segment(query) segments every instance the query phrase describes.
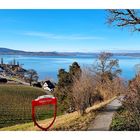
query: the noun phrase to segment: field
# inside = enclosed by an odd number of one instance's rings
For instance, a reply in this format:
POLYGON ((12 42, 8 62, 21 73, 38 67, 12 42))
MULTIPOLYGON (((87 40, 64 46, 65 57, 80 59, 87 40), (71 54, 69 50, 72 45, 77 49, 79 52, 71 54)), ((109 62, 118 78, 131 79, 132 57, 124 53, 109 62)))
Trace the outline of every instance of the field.
MULTIPOLYGON (((0 128, 17 124, 30 122, 32 121, 31 114, 31 101, 41 95, 47 94, 42 90, 42 89, 30 87, 29 86, 17 85, 0 85, 0 128)), ((48 115, 48 119, 50 117, 52 112, 48 112, 51 114, 45 114, 43 109, 41 112, 38 108, 38 113, 44 113, 44 114, 39 116, 39 119, 43 119, 45 118, 44 115, 48 115)))
MULTIPOLYGON (((57 117, 55 122, 53 126, 50 130, 65 130, 70 131, 77 130, 81 131, 82 130, 87 130, 89 123, 95 118, 98 111, 99 110, 104 107, 109 103, 117 97, 113 97, 113 98, 106 101, 104 101, 100 103, 98 103, 91 107, 87 108, 86 113, 84 116, 81 116, 77 111, 72 113, 62 115, 58 116, 57 117)), ((1 129, 0 130, 1 131, 32 131, 41 130, 36 127, 35 127, 33 123, 25 123, 20 125, 20 124, 9 127, 5 127, 1 129)), ((50 118, 48 119, 47 119, 39 121, 39 125, 40 124, 43 126, 45 126, 50 122, 51 118, 50 118)))

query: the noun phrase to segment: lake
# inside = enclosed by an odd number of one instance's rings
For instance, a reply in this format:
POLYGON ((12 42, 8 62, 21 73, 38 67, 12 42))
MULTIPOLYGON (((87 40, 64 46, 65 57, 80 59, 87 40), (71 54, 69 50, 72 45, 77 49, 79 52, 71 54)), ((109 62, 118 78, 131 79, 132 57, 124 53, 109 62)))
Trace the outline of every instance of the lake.
MULTIPOLYGON (((13 61, 14 57, 20 64, 23 64, 23 68, 28 69, 33 69, 37 71, 39 76, 39 80, 45 80, 46 78, 50 78, 54 80, 55 81, 57 81, 57 78, 58 70, 61 68, 68 70, 70 65, 75 61, 79 63, 81 67, 85 65, 90 65, 94 63, 96 59, 96 57, 91 55, 87 55, 71 56, 30 56, 12 55, 1 55, 0 57, 4 59, 4 63, 10 63, 8 62, 13 61)), ((135 75, 135 70, 134 66, 139 63, 140 63, 140 57, 121 56, 116 56, 115 58, 119 59, 119 64, 122 71, 121 77, 122 77, 128 80, 134 77, 135 75)))

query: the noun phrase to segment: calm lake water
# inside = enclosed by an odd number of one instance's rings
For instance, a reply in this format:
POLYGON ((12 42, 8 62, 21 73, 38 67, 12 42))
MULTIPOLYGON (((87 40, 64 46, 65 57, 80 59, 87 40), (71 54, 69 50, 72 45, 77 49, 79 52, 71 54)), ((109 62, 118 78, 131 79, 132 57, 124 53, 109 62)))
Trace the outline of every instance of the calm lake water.
MULTIPOLYGON (((61 68, 68 70, 69 66, 70 65, 75 61, 79 63, 82 66, 86 65, 90 65, 94 63, 96 58, 96 57, 89 55, 75 56, 71 57, 73 56, 29 56, 11 55, 1 55, 0 57, 2 57, 4 58, 4 62, 7 63, 11 61, 13 61, 14 57, 20 64, 23 64, 23 68, 28 69, 35 69, 38 73, 40 81, 41 80, 43 80, 47 78, 51 78, 55 81, 57 81, 57 78, 58 70, 61 68)), ((134 66, 139 63, 140 63, 140 57, 135 57, 121 56, 117 56, 119 57, 115 57, 115 58, 119 59, 120 69, 121 67, 122 71, 121 77, 128 79, 130 79, 134 77, 135 75, 135 70, 134 66)))

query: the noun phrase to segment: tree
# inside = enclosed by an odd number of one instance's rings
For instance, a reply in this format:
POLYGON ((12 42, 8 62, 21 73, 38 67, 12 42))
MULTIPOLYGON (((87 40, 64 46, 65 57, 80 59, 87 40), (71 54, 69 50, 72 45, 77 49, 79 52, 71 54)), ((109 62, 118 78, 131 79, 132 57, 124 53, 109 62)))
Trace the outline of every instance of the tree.
POLYGON ((129 27, 133 30, 131 31, 140 31, 140 10, 124 9, 126 10, 122 9, 124 10, 116 9, 112 9, 114 10, 107 10, 109 14, 108 16, 107 23, 111 24, 116 25, 119 27, 129 27))
POLYGON ((68 94, 71 84, 71 79, 69 73, 70 72, 66 72, 65 69, 60 69, 58 73, 58 83, 54 91, 54 95, 58 98, 58 102, 61 104, 59 106, 62 112, 65 111, 69 108, 69 100, 68 98, 69 94, 68 94))
POLYGON ((113 57, 113 54, 105 52, 102 52, 98 57, 95 64, 93 66, 92 72, 93 71, 97 74, 95 75, 99 75, 101 77, 101 81, 104 82, 105 82, 106 78, 110 80, 113 80, 116 76, 117 78, 120 73, 121 73, 121 69, 119 69, 119 61, 116 59, 111 58, 113 57))
POLYGON ((38 79, 38 75, 36 71, 32 69, 29 69, 26 73, 25 75, 26 79, 30 84, 31 87, 32 83, 33 82, 35 81, 36 83, 38 79))
POLYGON ((60 69, 58 75, 58 88, 63 88, 71 84, 71 81, 69 73, 64 70, 65 69, 60 69))
POLYGON ((75 107, 73 105, 73 100, 71 94, 70 95, 72 88, 73 84, 73 80, 76 76, 78 79, 79 75, 80 77, 81 69, 77 62, 75 62, 69 67, 69 71, 68 72, 63 69, 60 69, 58 73, 58 83, 56 89, 55 87, 54 95, 57 96, 57 97, 59 101, 63 107, 65 111, 71 112, 75 110, 75 107))
POLYGON ((104 101, 102 100, 107 100, 115 96, 117 96, 121 94, 125 93, 125 84, 123 80, 118 77, 114 77, 111 81, 109 78, 104 79, 105 81, 106 82, 102 82, 100 79, 101 76, 98 76, 100 75, 94 72, 94 74, 89 67, 85 67, 87 68, 82 69, 82 72, 80 77, 79 78, 75 78, 73 82, 72 90, 70 93, 72 96, 76 110, 78 110, 82 116, 84 114, 87 108, 88 107, 93 105, 94 103, 104 101))
MULTIPOLYGON (((82 71, 82 72, 81 76, 77 78, 78 77, 75 77, 74 82, 72 88, 72 90, 70 94, 72 95, 73 101, 77 111, 79 111, 81 115, 84 115, 85 113, 85 109, 86 111, 87 107, 92 106, 95 101, 94 99, 97 97, 96 85, 96 81, 94 79, 93 75, 91 75, 90 71, 86 70, 82 71)), ((100 96, 101 97, 98 93, 99 96, 98 97, 100 96)))
POLYGON ((69 68, 69 72, 71 76, 71 78, 75 77, 79 78, 77 77, 80 77, 81 73, 82 72, 80 67, 78 63, 77 62, 73 62, 71 66, 69 68))
POLYGON ((1 58, 1 62, 2 66, 4 63, 3 62, 3 58, 1 58))

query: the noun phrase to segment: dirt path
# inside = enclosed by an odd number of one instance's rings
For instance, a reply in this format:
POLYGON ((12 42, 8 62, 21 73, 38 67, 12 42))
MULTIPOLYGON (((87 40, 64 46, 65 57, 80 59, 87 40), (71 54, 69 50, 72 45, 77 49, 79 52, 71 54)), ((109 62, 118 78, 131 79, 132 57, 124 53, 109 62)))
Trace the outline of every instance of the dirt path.
POLYGON ((102 110, 100 112, 96 117, 94 121, 91 122, 89 126, 88 131, 105 131, 109 130, 111 122, 112 122, 112 118, 117 109, 122 105, 120 101, 120 99, 124 98, 123 97, 119 97, 119 98, 114 100, 110 103, 102 110))

